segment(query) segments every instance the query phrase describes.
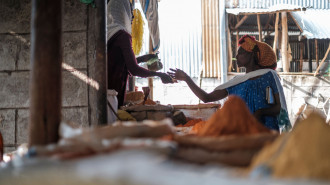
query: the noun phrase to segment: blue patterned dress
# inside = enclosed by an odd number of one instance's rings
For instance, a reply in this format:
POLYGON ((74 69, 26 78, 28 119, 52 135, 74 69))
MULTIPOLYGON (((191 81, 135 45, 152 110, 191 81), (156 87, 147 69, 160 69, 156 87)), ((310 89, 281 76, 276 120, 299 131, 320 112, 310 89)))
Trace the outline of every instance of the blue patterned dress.
MULTIPOLYGON (((269 72, 265 74, 256 79, 252 80, 250 79, 246 81, 231 87, 227 88, 228 94, 229 95, 236 95, 242 98, 246 103, 251 113, 253 114, 256 110, 264 108, 268 108, 272 105, 267 104, 266 97, 266 89, 269 85, 272 89, 274 94, 278 93, 278 90, 272 73, 270 72, 269 72)), ((279 131, 277 116, 263 116, 262 118, 262 122, 267 128, 279 131)))

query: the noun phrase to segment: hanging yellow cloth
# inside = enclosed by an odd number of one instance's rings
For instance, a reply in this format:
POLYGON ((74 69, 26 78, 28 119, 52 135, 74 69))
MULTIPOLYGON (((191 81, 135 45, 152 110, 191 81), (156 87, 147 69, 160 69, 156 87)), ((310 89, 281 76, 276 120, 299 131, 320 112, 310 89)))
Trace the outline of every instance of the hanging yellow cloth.
POLYGON ((132 44, 133 50, 135 55, 138 55, 141 51, 141 50, 143 43, 143 33, 144 29, 143 28, 144 24, 143 19, 141 12, 137 9, 135 9, 133 10, 134 18, 132 24, 132 44))

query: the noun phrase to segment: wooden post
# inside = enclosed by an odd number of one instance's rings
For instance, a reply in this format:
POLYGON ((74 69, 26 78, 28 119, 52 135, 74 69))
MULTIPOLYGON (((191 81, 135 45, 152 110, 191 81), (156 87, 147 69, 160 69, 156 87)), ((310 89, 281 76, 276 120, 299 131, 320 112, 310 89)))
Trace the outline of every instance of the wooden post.
MULTIPOLYGON (((235 48, 236 46, 235 57, 236 57, 238 53, 239 38, 239 32, 237 29, 236 36, 236 43, 235 48)), ((237 58, 236 60, 236 72, 239 72, 239 68, 237 64, 237 58)))
POLYGON ((304 62, 303 58, 304 54, 303 56, 304 52, 304 42, 300 42, 300 68, 299 69, 301 73, 303 69, 303 60, 304 62))
POLYGON ((275 26, 275 33, 274 38, 273 49, 276 54, 277 49, 278 37, 278 30, 279 16, 279 12, 276 13, 275 26))
POLYGON ((232 68, 232 49, 231 45, 232 47, 231 40, 231 33, 229 29, 229 27, 227 27, 227 40, 228 46, 227 44, 228 50, 227 48, 228 52, 228 72, 231 72, 232 68))
POLYGON ((219 1, 219 21, 220 43, 220 61, 221 79, 221 83, 223 83, 227 82, 228 65, 227 58, 228 51, 226 50, 228 49, 227 47, 226 30, 228 27, 228 25, 227 20, 228 22, 225 6, 225 1, 219 1))
POLYGON ((59 136, 58 132, 61 119, 61 75, 62 53, 62 0, 55 1, 51 0, 32 0, 32 14, 31 19, 32 23, 31 34, 31 58, 30 95, 29 139, 28 143, 29 146, 40 145, 45 145, 58 142, 59 136))
POLYGON ((314 74, 314 76, 316 76, 320 68, 326 59, 330 51, 330 43, 329 46, 327 50, 325 55, 320 64, 317 68, 314 74))
POLYGON ((312 73, 312 59, 311 55, 310 42, 308 38, 307 40, 307 45, 308 59, 309 68, 309 72, 312 73))
POLYGON ((99 83, 99 89, 91 89, 91 93, 90 98, 95 101, 91 101, 91 110, 93 118, 91 118, 92 121, 91 125, 105 125, 107 122, 107 49, 106 45, 107 41, 106 24, 106 9, 107 7, 106 0, 95 0, 96 7, 95 12, 94 22, 95 26, 95 46, 96 50, 95 61, 93 65, 94 71, 91 75, 93 79, 99 83))
POLYGON ((257 14, 257 20, 259 35, 259 41, 262 42, 262 28, 260 18, 260 14, 257 14))
POLYGON ((238 21, 239 22, 235 25, 235 29, 238 29, 240 25, 242 25, 244 22, 249 16, 247 15, 245 15, 242 19, 238 21))
MULTIPOLYGON (((152 101, 153 99, 153 77, 148 77, 148 86, 150 90, 149 97, 152 101)), ((153 52, 153 46, 151 36, 149 36, 149 53, 152 54, 153 52)))
POLYGON ((319 65, 319 61, 318 48, 318 41, 319 40, 315 39, 315 50, 316 60, 317 68, 319 65))
POLYGON ((282 40, 281 47, 282 59, 283 71, 285 72, 289 72, 289 68, 288 51, 288 31, 287 18, 287 14, 286 12, 282 12, 281 14, 282 18, 282 40))

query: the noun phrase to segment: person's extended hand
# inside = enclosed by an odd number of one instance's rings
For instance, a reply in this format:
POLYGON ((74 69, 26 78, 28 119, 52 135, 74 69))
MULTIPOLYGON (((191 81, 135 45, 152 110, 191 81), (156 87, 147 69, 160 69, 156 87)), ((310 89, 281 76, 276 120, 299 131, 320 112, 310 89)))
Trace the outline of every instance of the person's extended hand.
POLYGON ((174 82, 170 75, 169 75, 165 73, 159 73, 158 77, 159 76, 161 78, 162 82, 166 84, 167 83, 174 83, 174 82))
POLYGON ((179 69, 174 69, 170 68, 170 70, 173 72, 168 72, 169 75, 173 78, 177 80, 181 80, 185 81, 187 78, 187 74, 183 71, 179 69))

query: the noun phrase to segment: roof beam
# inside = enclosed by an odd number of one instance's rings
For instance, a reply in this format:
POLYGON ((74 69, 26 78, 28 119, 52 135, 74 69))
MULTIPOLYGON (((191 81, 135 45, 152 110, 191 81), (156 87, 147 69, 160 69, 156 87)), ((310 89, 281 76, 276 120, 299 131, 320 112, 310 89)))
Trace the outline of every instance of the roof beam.
POLYGON ((244 21, 250 16, 246 15, 236 24, 235 29, 238 29, 240 25, 241 25, 245 22, 244 21))

